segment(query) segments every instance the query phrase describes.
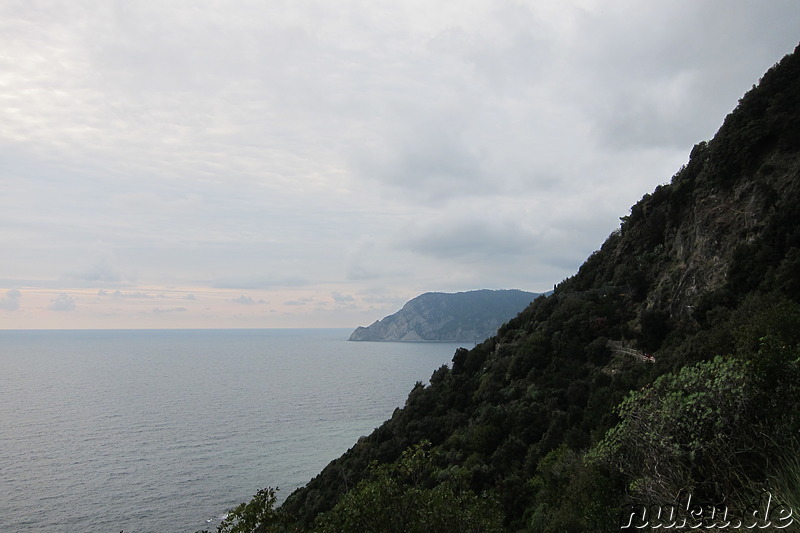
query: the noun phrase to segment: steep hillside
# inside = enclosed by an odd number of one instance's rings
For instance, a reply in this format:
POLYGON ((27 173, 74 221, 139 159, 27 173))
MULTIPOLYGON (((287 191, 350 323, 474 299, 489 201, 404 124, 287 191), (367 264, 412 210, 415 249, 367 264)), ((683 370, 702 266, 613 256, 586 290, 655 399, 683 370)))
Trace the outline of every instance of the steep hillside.
POLYGON ((348 339, 352 341, 430 341, 475 342, 483 340, 495 334, 498 327, 515 316, 532 302, 539 294, 515 290, 478 290, 451 294, 445 293, 425 293, 407 302, 401 310, 367 327, 358 327, 348 339))
POLYGON ((561 282, 551 296, 541 296, 494 335, 470 350, 458 349, 451 364, 434 371, 428 386, 417 383, 402 409, 287 499, 278 514, 293 527, 326 531, 400 531, 441 518, 440 531, 619 531, 620 506, 639 501, 660 506, 687 492, 698 501, 746 505, 766 487, 782 499, 798 496, 800 415, 795 411, 800 398, 800 46, 745 95, 712 140, 694 147, 688 163, 667 183, 641 199, 597 252, 591 255, 576 275, 561 282))

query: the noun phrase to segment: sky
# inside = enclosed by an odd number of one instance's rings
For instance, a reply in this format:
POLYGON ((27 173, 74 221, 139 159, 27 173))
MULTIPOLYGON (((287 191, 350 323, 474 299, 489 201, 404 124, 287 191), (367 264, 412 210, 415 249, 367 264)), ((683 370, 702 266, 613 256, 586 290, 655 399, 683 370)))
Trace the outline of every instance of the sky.
POLYGON ((3 0, 0 11, 0 329, 357 327, 385 317, 422 292, 513 288, 542 293, 573 274, 628 213, 630 206, 679 171, 694 144, 711 138, 742 95, 800 41, 800 4, 795 0, 561 1, 461 0, 229 0, 73 0, 69 2, 3 0))

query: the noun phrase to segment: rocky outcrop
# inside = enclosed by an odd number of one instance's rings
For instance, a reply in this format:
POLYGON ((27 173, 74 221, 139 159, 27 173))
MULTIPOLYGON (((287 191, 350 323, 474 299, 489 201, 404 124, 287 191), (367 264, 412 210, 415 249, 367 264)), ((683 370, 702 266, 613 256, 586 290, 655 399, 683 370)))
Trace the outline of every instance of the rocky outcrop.
MULTIPOLYGON (((745 95, 711 141, 698 143, 691 152, 688 163, 675 174, 669 184, 661 185, 641 199, 622 220, 621 226, 581 268, 581 275, 569 281, 564 288, 586 291, 624 292, 632 296, 639 315, 655 313, 670 320, 673 325, 692 323, 703 318, 705 312, 721 304, 730 304, 756 288, 795 291, 800 259, 792 249, 800 245, 800 236, 791 229, 800 216, 800 207, 796 200, 800 191, 800 54, 796 52, 765 74, 760 83, 745 95)), ((636 320, 630 323, 631 331, 640 331, 641 324, 636 320)))
POLYGON ((399 311, 367 327, 358 327, 350 336, 350 341, 441 342, 477 342, 495 334, 498 327, 516 315, 536 298, 539 294, 515 290, 479 290, 457 293, 426 293, 411 300, 399 311))

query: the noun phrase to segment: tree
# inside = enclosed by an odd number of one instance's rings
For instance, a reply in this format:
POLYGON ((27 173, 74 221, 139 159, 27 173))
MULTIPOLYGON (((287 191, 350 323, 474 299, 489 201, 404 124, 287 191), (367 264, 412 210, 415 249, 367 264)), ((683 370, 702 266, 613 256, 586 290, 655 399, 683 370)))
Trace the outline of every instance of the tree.
MULTIPOLYGON (((249 502, 242 503, 229 511, 226 517, 217 528, 217 533, 274 533, 289 531, 285 517, 275 506, 276 500, 276 490, 271 487, 267 487, 259 490, 249 502)), ((207 531, 197 533, 208 533, 207 531)))
POLYGON ((679 373, 662 376, 650 387, 632 393, 616 408, 622 421, 609 431, 598 449, 601 456, 614 463, 619 470, 631 480, 629 488, 634 495, 649 502, 669 502, 682 490, 701 491, 705 497, 712 498, 726 496, 721 491, 741 485, 736 478, 741 471, 734 463, 747 446, 743 441, 748 434, 740 429, 750 421, 747 416, 753 393, 747 382, 743 363, 737 359, 717 357, 712 361, 681 369, 679 373))
POLYGON ((421 533, 433 531, 445 533, 488 533, 501 531, 500 514, 493 499, 478 495, 462 487, 450 474, 435 467, 428 443, 424 442, 406 449, 398 462, 379 466, 374 464, 371 468, 372 477, 362 481, 352 490, 343 496, 332 510, 318 517, 316 531, 323 533, 333 533, 357 531, 361 533, 421 533))

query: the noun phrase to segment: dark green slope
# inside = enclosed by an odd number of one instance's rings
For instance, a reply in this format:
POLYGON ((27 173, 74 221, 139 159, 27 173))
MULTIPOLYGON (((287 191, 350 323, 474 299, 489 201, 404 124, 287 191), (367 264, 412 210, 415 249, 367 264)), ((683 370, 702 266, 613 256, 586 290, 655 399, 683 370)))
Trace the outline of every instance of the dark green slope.
MULTIPOLYGON (((685 485, 707 499, 741 494, 770 478, 781 449, 791 446, 800 426, 793 414, 797 392, 800 316, 800 54, 800 47, 765 74, 759 85, 745 95, 711 142, 695 145, 688 163, 671 180, 633 206, 621 225, 572 277, 562 282, 550 297, 538 297, 529 307, 472 350, 457 350, 451 367, 435 371, 428 386, 416 384, 402 409, 287 499, 281 510, 307 529, 362 479, 374 479, 376 470, 369 465, 396 462, 405 449, 422 442, 430 442, 426 466, 409 486, 429 490, 441 484, 492 497, 508 530, 555 531, 618 530, 619 506, 632 497, 658 496, 685 485), (673 457, 668 477, 649 476, 655 453, 673 457), (630 391, 639 391, 617 410, 630 391), (634 423, 650 422, 645 431, 634 423), (632 438, 637 427, 644 436, 632 438)), ((329 517, 344 517, 341 506, 329 517)))

